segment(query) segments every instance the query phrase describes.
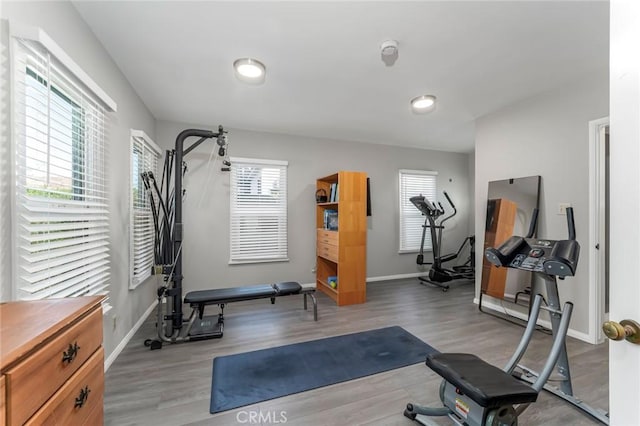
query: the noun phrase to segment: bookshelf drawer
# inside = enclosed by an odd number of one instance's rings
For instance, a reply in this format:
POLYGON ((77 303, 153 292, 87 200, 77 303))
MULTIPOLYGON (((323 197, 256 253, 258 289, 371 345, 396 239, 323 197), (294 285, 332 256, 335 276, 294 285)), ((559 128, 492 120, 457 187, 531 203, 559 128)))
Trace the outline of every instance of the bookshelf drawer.
POLYGON ((317 245, 317 255, 332 261, 334 262, 338 262, 338 246, 336 245, 325 244, 319 241, 317 245))
POLYGON ((338 246, 339 239, 339 235, 337 231, 332 231, 324 229, 317 229, 317 240, 318 244, 326 244, 336 246, 338 246))

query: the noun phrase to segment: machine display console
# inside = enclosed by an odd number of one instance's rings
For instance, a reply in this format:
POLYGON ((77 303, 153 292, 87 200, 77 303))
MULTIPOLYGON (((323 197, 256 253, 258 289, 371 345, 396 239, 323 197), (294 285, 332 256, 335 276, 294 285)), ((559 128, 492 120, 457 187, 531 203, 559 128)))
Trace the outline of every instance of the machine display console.
MULTIPOLYGON (((497 266, 508 267, 527 271, 536 272, 559 277, 573 276, 576 271, 580 249, 579 243, 575 239, 575 227, 573 221, 573 213, 571 208, 568 213, 569 240, 553 240, 530 238, 535 228, 535 222, 530 225, 530 232, 527 237, 513 236, 506 241, 498 248, 486 248, 485 255, 488 261, 497 266)), ((537 211, 535 215, 537 220, 537 211)))
POLYGON ((519 252, 507 266, 512 268, 535 272, 544 272, 544 262, 550 257, 552 250, 555 245, 556 241, 524 239, 524 244, 522 248, 519 252))

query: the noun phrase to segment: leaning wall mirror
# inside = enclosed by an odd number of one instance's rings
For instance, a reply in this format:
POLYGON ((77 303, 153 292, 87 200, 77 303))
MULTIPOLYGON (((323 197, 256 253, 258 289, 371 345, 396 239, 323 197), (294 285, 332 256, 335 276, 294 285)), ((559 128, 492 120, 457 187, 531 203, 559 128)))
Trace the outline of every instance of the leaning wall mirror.
MULTIPOLYGON (((541 176, 530 176, 489 182, 486 223, 483 253, 489 247, 497 247, 513 235, 527 235, 534 208, 538 208, 541 176)), ((489 263, 483 255, 483 264, 481 286, 481 294, 504 300, 525 306, 529 306, 533 273, 509 268, 498 268, 489 263)))

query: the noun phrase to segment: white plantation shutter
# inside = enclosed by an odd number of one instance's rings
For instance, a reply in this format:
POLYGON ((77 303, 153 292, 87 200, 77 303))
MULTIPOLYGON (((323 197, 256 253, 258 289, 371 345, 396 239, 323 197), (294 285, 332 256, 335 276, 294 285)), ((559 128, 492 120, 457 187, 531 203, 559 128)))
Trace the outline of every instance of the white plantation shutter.
MULTIPOLYGON (((419 250, 422 238, 422 232, 426 217, 410 202, 410 198, 421 194, 433 203, 436 201, 436 182, 437 172, 431 171, 399 170, 399 191, 400 233, 399 252, 414 252, 419 250)), ((430 231, 427 229, 424 245, 424 250, 432 250, 432 245, 430 231)))
MULTIPOLYGON (((15 39, 11 52, 14 58, 13 79, 15 159, 15 262, 16 298, 22 300, 89 295, 108 295, 110 276, 109 249, 109 214, 108 210, 105 141, 106 135, 105 108, 84 86, 39 43, 27 40, 15 39)), ((106 301, 104 307, 110 309, 106 301)))
POLYGON ((146 280, 151 274, 154 258, 154 225, 150 200, 145 190, 141 174, 145 172, 152 172, 157 176, 158 166, 161 149, 141 130, 131 130, 131 237, 130 246, 131 254, 130 283, 129 287, 133 289, 146 280))
POLYGON ((231 165, 230 236, 230 263, 246 263, 288 260, 287 241, 287 167, 288 163, 284 161, 262 160, 239 158, 231 158, 231 165))

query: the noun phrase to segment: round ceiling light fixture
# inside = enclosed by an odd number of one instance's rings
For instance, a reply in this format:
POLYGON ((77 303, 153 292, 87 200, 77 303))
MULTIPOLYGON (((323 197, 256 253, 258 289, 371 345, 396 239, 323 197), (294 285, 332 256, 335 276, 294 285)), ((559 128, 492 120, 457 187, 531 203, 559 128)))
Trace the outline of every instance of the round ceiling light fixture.
POLYGON ((265 80, 266 69, 264 64, 256 59, 248 58, 241 58, 234 61, 233 65, 236 77, 241 81, 253 84, 262 84, 265 80))
POLYGON ((427 113, 432 111, 435 109, 436 97, 432 95, 424 95, 413 98, 410 102, 413 112, 421 114, 422 113, 427 113))

